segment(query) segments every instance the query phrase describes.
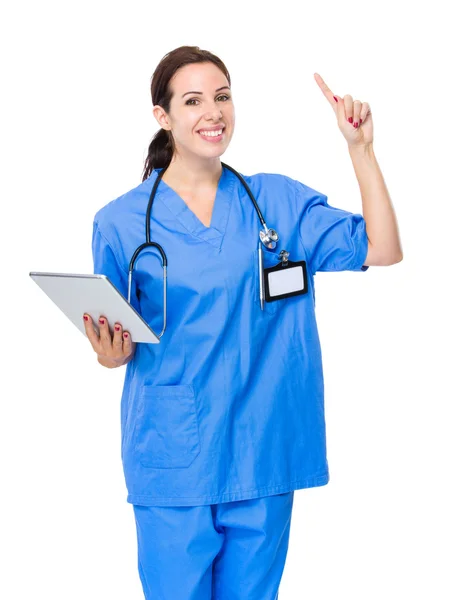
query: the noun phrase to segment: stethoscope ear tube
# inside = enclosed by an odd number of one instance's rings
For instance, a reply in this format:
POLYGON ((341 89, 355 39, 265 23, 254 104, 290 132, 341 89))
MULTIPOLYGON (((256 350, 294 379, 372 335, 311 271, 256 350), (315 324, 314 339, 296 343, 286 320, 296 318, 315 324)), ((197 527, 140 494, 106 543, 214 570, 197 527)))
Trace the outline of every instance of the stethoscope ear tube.
POLYGON ((279 239, 278 233, 272 228, 268 228, 260 209, 249 187, 242 176, 234 169, 225 163, 221 162, 222 166, 226 168, 232 172, 236 175, 243 185, 251 200, 257 212, 260 222, 265 231, 261 231, 259 235, 262 242, 267 248, 272 249, 276 248, 276 243, 279 239))
POLYGON ((152 204, 156 193, 157 188, 166 168, 163 168, 159 173, 154 183, 149 199, 146 214, 145 228, 146 242, 139 246, 135 251, 132 257, 129 265, 128 284, 128 301, 130 304, 131 291, 132 275, 137 257, 144 248, 149 247, 156 247, 161 254, 163 271, 163 327, 161 333, 155 335, 160 338, 164 334, 166 327, 167 290, 167 267, 168 261, 164 250, 159 244, 151 241, 150 232, 150 225, 152 204))
POLYGON ((146 242, 137 248, 133 255, 129 265, 128 282, 128 295, 127 300, 130 304, 131 292, 132 274, 137 256, 145 247, 153 246, 158 248, 162 256, 163 278, 163 328, 161 333, 155 335, 160 338, 164 334, 166 327, 166 312, 167 296, 166 292, 167 282, 167 259, 164 251, 160 245, 154 242, 146 242))

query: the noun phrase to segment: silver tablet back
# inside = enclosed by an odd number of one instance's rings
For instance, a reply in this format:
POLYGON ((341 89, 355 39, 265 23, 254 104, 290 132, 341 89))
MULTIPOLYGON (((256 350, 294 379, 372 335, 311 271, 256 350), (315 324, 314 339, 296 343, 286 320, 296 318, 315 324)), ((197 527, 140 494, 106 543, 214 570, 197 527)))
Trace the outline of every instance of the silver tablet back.
POLYGON ((98 333, 98 320, 101 315, 106 316, 112 335, 115 321, 119 323, 129 332, 133 341, 143 343, 159 343, 160 339, 143 319, 135 309, 116 288, 105 275, 38 272, 29 272, 30 276, 53 302, 59 307, 86 337, 83 314, 87 313, 92 317, 95 327, 98 333))

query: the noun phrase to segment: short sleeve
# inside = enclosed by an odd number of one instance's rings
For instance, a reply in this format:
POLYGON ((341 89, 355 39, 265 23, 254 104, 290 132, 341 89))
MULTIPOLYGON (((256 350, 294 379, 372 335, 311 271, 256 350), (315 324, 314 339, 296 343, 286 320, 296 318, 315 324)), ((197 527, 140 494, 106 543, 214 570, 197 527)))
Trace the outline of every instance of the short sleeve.
POLYGON ((368 250, 368 239, 366 229, 366 223, 363 215, 346 211, 329 205, 327 201, 327 196, 296 180, 296 198, 299 214, 300 235, 309 259, 312 274, 318 271, 365 271, 370 267, 364 264, 368 250))
MULTIPOLYGON (((106 275, 113 284, 126 299, 128 295, 128 273, 120 267, 119 263, 108 241, 101 231, 98 222, 94 219, 93 227, 92 244, 93 270, 94 274, 101 274, 106 275)), ((131 303, 137 311, 139 311, 134 274, 132 278, 131 299, 131 303)))

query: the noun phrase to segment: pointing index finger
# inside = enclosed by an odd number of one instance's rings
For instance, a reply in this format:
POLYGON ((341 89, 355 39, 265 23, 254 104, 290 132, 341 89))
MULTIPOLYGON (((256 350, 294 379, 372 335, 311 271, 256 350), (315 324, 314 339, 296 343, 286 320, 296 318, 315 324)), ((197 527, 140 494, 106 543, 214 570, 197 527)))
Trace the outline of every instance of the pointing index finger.
POLYGON ((335 108, 335 102, 333 98, 334 94, 326 84, 322 78, 318 73, 314 73, 315 79, 315 80, 319 86, 325 96, 333 108, 335 108))

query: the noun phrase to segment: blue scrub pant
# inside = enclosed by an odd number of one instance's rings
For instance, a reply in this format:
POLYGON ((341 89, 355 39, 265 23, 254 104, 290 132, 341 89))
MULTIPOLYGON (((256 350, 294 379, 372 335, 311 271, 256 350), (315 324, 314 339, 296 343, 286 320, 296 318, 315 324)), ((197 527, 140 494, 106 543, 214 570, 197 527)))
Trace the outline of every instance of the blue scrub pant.
POLYGON ((133 505, 137 531, 138 551, 138 569, 146 600, 277 600, 280 581, 282 576, 288 547, 294 491, 286 493, 246 500, 209 505, 185 507, 161 507, 133 505))

